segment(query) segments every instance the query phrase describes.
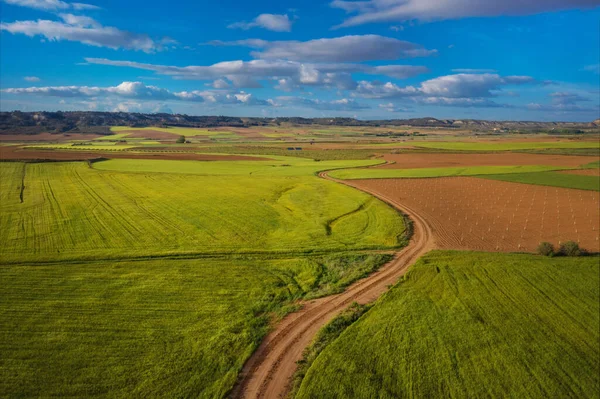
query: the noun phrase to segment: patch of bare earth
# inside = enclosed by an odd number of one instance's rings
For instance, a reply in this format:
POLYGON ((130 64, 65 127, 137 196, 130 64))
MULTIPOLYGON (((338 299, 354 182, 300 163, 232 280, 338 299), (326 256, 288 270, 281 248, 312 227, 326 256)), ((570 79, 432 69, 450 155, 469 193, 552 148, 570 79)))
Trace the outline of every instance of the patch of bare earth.
POLYGON ((383 154, 383 158, 388 162, 392 162, 379 167, 385 169, 439 168, 444 167, 489 166, 535 165, 563 166, 568 167, 577 167, 581 165, 597 161, 597 157, 531 154, 519 153, 466 154, 427 153, 417 154, 410 154, 383 154))
POLYGON ((511 252, 535 252, 540 242, 547 241, 557 245, 570 240, 578 241, 583 248, 595 252, 600 252, 599 232, 600 214, 599 193, 597 192, 495 181, 471 177, 451 177, 453 178, 352 180, 352 186, 391 198, 412 209, 431 224, 437 248, 445 249, 472 250, 511 252))

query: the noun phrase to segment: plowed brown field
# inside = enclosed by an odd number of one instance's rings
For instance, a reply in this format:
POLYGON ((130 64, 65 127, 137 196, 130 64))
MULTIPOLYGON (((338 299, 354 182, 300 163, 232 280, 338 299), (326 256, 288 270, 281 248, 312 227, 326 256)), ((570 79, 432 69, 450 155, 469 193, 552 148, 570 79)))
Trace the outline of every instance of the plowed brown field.
POLYGON ((384 154, 383 157, 387 162, 392 162, 377 168, 393 169, 431 168, 448 167, 477 166, 501 166, 524 165, 542 165, 575 167, 597 161, 598 157, 551 155, 512 153, 470 154, 456 154, 434 153, 428 154, 425 153, 421 154, 384 154))
POLYGON ((600 215, 599 192, 530 185, 465 177, 451 177, 453 178, 357 180, 352 181, 353 186, 389 197, 413 209, 431 224, 437 248, 449 249, 515 252, 535 252, 539 242, 548 241, 556 245, 569 240, 578 241, 583 248, 596 252, 600 251, 599 233, 600 215))

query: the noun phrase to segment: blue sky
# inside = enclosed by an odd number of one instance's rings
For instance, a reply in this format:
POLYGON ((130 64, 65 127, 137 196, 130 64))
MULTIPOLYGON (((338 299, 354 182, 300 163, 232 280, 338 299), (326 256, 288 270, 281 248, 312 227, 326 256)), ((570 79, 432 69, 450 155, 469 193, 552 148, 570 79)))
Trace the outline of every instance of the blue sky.
POLYGON ((484 0, 395 0, 278 2, 226 0, 217 2, 110 0, 0 0, 1 13, 0 38, 0 109, 5 110, 85 110, 188 113, 192 115, 350 117, 365 119, 431 117, 461 119, 589 121, 599 118, 600 0, 505 0, 501 3, 484 0))

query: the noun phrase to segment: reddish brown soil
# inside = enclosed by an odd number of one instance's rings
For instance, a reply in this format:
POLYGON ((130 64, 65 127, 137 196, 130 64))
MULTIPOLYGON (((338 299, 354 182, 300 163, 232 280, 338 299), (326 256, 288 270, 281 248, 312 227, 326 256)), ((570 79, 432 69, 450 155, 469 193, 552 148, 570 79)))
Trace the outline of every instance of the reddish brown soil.
POLYGON ((394 162, 379 167, 386 169, 438 168, 443 167, 483 166, 541 165, 575 167, 597 161, 598 157, 531 154, 519 153, 466 154, 426 153, 420 154, 384 154, 383 157, 387 162, 394 162))
POLYGON ((65 134, 60 134, 40 133, 42 134, 28 135, 0 135, 0 141, 32 142, 32 141, 47 142, 65 141, 72 140, 91 140, 105 136, 94 134, 69 133, 65 134))
POLYGON ((0 146, 0 160, 46 160, 67 161, 86 160, 102 158, 113 159, 142 159, 165 160, 186 160, 209 161, 262 161, 269 160, 269 158, 238 155, 225 155, 167 152, 151 152, 143 153, 139 152, 119 151, 108 152, 98 151, 93 151, 55 150, 34 150, 22 149, 16 146, 0 146))
POLYGON ((594 252, 600 252, 599 232, 600 215, 599 192, 539 186, 464 177, 453 178, 356 180, 352 184, 361 189, 370 190, 389 197, 413 209, 431 224, 437 247, 447 249, 517 252, 535 252, 539 242, 546 241, 556 244, 570 240, 578 241, 582 247, 594 252))
POLYGON ((561 173, 576 175, 591 176, 600 176, 600 169, 587 169, 583 170, 577 170, 561 171, 561 173))

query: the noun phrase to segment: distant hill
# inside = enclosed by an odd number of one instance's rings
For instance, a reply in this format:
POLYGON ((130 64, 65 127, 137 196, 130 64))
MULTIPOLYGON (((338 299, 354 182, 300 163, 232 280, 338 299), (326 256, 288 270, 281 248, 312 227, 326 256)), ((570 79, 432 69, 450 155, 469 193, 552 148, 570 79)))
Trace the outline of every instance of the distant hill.
POLYGON ((462 129, 485 132, 518 132, 553 131, 559 133, 583 133, 583 129, 588 129, 600 126, 600 119, 589 123, 563 122, 496 121, 475 120, 465 119, 461 120, 426 118, 380 120, 359 120, 351 118, 310 118, 292 117, 270 118, 244 118, 220 116, 192 116, 180 114, 150 114, 115 112, 26 112, 15 111, 11 112, 0 112, 0 134, 35 134, 44 132, 57 133, 71 132, 82 133, 110 134, 110 126, 153 127, 173 126, 206 128, 223 126, 236 127, 269 126, 286 124, 303 125, 356 126, 396 126, 462 129))

